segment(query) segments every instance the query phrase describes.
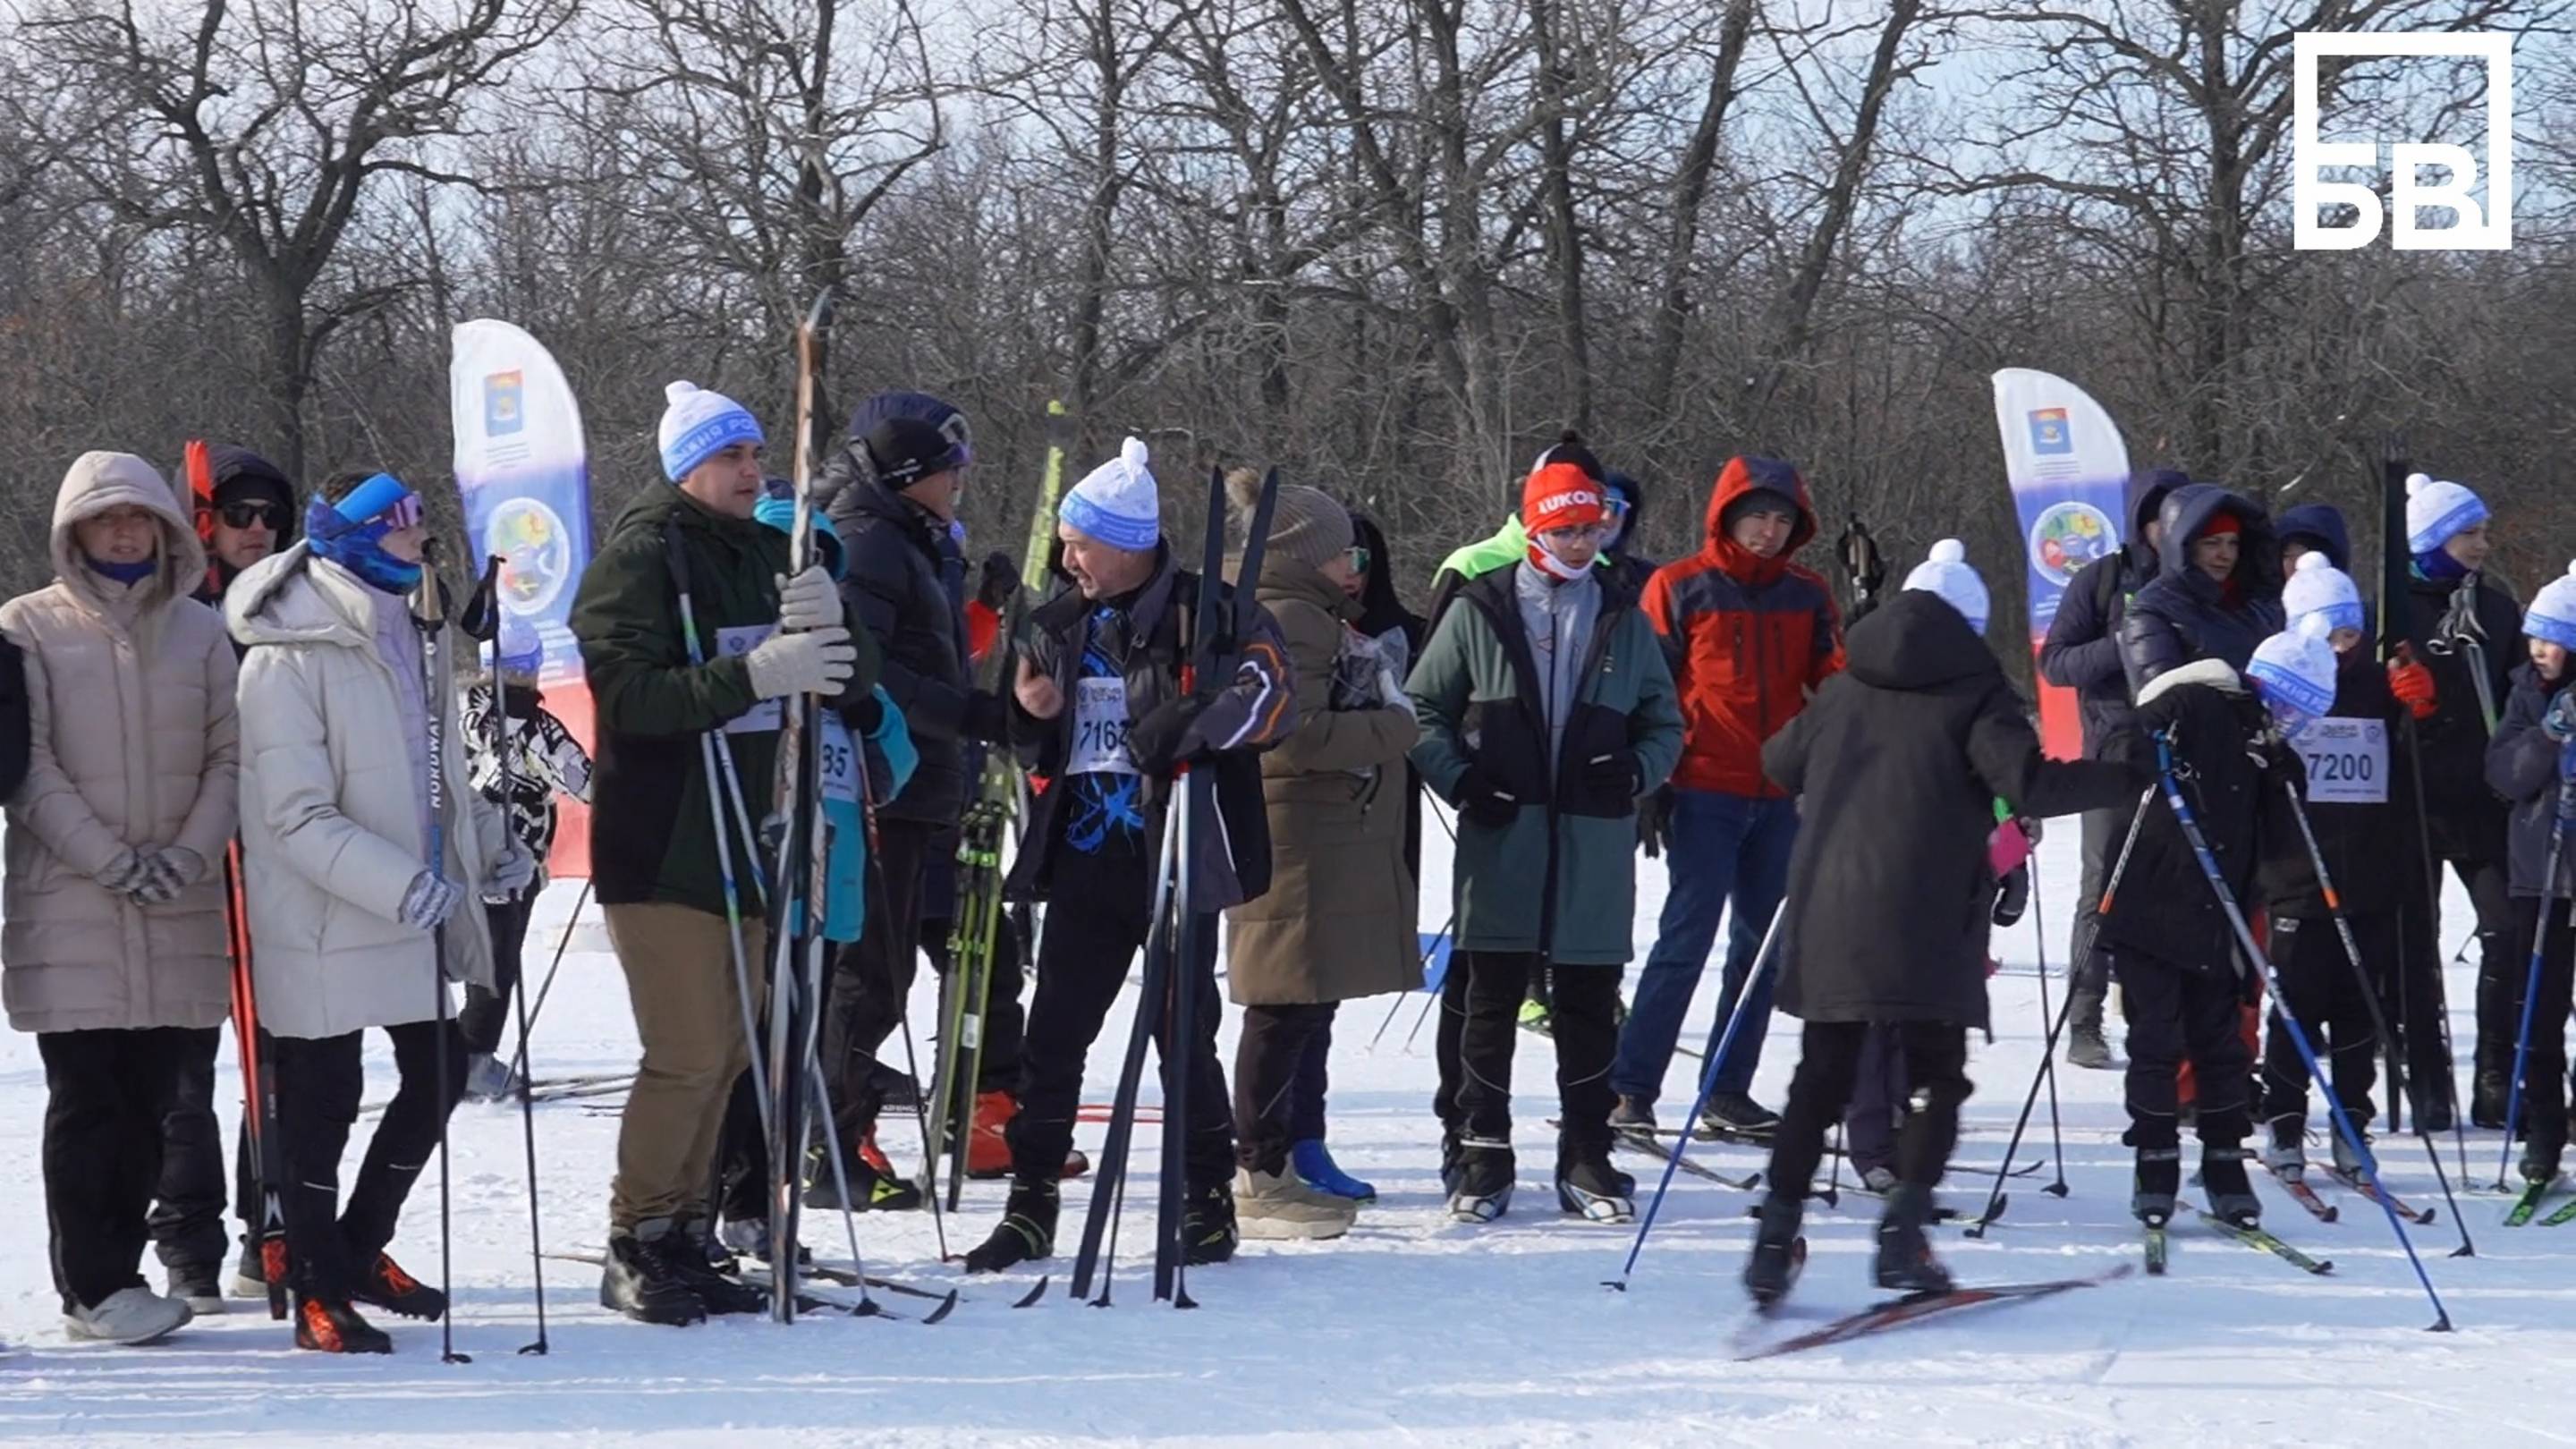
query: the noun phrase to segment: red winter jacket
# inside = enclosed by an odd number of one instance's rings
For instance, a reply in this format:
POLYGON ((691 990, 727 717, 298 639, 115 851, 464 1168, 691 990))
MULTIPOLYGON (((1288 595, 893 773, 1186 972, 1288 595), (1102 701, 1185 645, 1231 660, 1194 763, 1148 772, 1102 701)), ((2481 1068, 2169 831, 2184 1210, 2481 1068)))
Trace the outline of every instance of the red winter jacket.
POLYGON ((1706 510, 1706 539, 1697 553, 1656 570, 1640 603, 1659 634, 1681 698, 1686 730, 1685 750, 1672 782, 1684 788, 1760 798, 1778 798, 1787 794, 1765 778, 1761 758, 1764 743, 1803 709, 1810 692, 1844 667, 1845 660, 1830 588, 1822 576, 1789 561, 1816 534, 1816 520, 1803 479, 1784 461, 1739 456, 1726 463, 1706 510), (1792 497, 1800 515, 1787 547, 1774 559, 1757 558, 1730 539, 1720 523, 1727 505, 1758 488, 1792 497))

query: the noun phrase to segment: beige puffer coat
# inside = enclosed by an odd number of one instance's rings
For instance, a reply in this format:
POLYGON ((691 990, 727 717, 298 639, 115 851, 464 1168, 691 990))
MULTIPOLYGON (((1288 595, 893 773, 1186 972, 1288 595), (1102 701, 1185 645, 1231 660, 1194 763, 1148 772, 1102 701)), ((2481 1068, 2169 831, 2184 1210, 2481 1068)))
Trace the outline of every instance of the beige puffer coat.
POLYGON ((27 780, 7 811, 5 928, 0 928, 1 991, 12 1027, 29 1032, 217 1026, 228 1015, 229 987, 220 864, 235 825, 237 751, 233 653, 216 612, 186 596, 206 569, 202 548, 169 483, 134 455, 93 451, 75 461, 58 490, 49 547, 57 582, 0 606, 0 629, 25 651, 32 748, 27 780), (146 507, 162 520, 156 572, 128 587, 92 572, 82 560, 72 525, 120 504, 146 507), (193 852, 202 869, 171 903, 144 907, 95 880, 130 848, 175 847, 193 852))
MULTIPOLYGON (((436 1006, 432 935, 400 922, 400 904, 427 860, 422 781, 415 774, 400 686, 375 640, 376 591, 300 543, 245 570, 226 593, 225 616, 235 639, 248 648, 240 674, 242 835, 257 998, 262 1025, 280 1037, 315 1038, 432 1019, 436 1006)), ((469 893, 444 927, 449 978, 491 986, 493 963, 487 924, 475 897, 506 848, 503 816, 470 787, 452 663, 463 637, 447 633, 433 706, 444 721, 444 852, 446 876, 469 893)))

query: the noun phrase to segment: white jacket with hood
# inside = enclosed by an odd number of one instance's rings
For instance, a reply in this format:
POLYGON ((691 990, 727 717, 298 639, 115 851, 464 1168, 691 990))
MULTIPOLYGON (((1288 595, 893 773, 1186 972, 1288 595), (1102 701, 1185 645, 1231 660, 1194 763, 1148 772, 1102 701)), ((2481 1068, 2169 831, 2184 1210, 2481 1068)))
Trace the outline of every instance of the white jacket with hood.
MULTIPOLYGON (((245 569, 227 592, 224 609, 233 638, 248 648, 240 673, 242 835, 257 998, 262 1026, 281 1037, 318 1038, 432 1019, 438 1008, 431 933, 401 923, 400 904, 427 862, 426 782, 415 769, 405 689, 378 645, 377 609, 409 607, 299 544, 245 569)), ((454 681, 454 650, 468 646, 453 632, 444 635, 433 707, 444 722, 443 821, 445 876, 468 893, 444 927, 449 978, 491 986, 493 960, 487 925, 474 897, 505 851, 504 817, 471 788, 454 681)))
POLYGON ((228 1014, 229 985, 220 864, 234 827, 237 757, 233 655, 217 613, 187 596, 205 571, 203 548, 169 484, 147 461, 129 454, 93 451, 75 461, 58 489, 49 543, 56 582, 0 606, 0 629, 24 650, 32 745, 28 777, 7 810, 5 927, 0 929, 1 988, 12 1027, 29 1032, 217 1026, 228 1014), (148 508, 161 522, 155 571, 130 586, 88 569, 73 535, 74 523, 122 504, 148 508), (167 905, 143 906, 97 882, 128 851, 176 846, 195 856, 195 875, 167 905))

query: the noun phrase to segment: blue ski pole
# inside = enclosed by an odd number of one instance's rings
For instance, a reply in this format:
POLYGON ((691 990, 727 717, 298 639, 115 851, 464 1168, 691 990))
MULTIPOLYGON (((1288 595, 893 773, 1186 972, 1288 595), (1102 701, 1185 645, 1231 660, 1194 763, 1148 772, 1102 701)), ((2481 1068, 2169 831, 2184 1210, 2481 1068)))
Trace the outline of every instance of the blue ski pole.
POLYGON ((2517 1136, 2520 1101, 2536 1012, 2537 995, 2556 897, 2555 888, 2564 854, 2564 842, 2571 816, 2576 816, 2576 776, 2562 774, 2557 813, 2545 858, 2541 897, 2522 1001, 2498 1174, 2494 1191, 2508 1191, 2508 1173, 2517 1136))
MULTIPOLYGON (((2279 1018, 2327 1104, 2334 1128, 2354 1150, 2371 1182, 2383 1181, 2374 1153, 2350 1119, 2304 1029, 2288 1006, 2289 999, 2270 959, 2255 940, 2234 893, 2228 885, 2174 774, 2170 730, 2156 733, 2159 784, 2247 960, 2261 972, 2279 1018)), ((2389 1197, 2383 1192, 2375 1197, 2438 1315, 2428 1331, 2452 1332, 2453 1324, 2389 1197)))

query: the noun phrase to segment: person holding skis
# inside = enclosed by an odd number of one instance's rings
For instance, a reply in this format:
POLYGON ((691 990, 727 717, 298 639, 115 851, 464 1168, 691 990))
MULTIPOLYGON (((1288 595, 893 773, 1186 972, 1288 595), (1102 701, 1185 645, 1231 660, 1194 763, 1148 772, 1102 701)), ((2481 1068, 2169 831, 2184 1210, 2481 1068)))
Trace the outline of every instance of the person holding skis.
POLYGON ((1665 781, 1682 749, 1682 721, 1669 670, 1646 614, 1594 566, 1611 528, 1596 469, 1562 455, 1529 475, 1520 508, 1531 542, 1522 562, 1466 584, 1407 682, 1422 733, 1413 755, 1426 783, 1459 811, 1452 975, 1462 982, 1461 1082, 1439 1105, 1444 1129, 1443 1175, 1453 1220, 1488 1223, 1508 1209, 1514 1178, 1509 1091, 1517 1016, 1532 971, 1551 969, 1561 1117, 1555 1177, 1559 1207, 1598 1222, 1628 1219, 1634 1181, 1608 1162, 1618 969, 1632 956, 1636 801, 1665 781))
MULTIPOLYGON (((1129 437, 1118 454, 1071 488, 1057 512, 1063 564, 1076 587, 1036 608, 1014 688, 1010 735, 1032 771, 1053 781, 1037 799, 1007 886, 1013 898, 1049 903, 1024 1045, 1020 1109, 1008 1127, 1013 1173, 1004 1221, 965 1260, 969 1272, 997 1271, 1051 1255, 1086 1058, 1153 924, 1161 840, 1180 767, 1249 771, 1255 755, 1289 736, 1297 724, 1296 679, 1275 621, 1256 606, 1230 673, 1181 688, 1201 589, 1224 587, 1179 566, 1162 531, 1159 494, 1145 443, 1129 437)), ((1214 978, 1215 930, 1198 959, 1175 961, 1176 990, 1195 992, 1193 1039, 1174 1041, 1165 1008, 1155 1008, 1158 1043, 1189 1077, 1182 1250, 1190 1266, 1229 1260, 1237 1243, 1233 1135, 1216 1041, 1221 1012, 1214 978)), ((1266 850, 1261 817, 1242 818, 1240 790, 1217 790, 1218 828, 1197 830, 1173 888, 1178 909, 1212 914, 1251 898, 1269 863, 1237 851, 1266 850)))
POLYGON ((246 570, 224 602, 233 639, 249 647, 240 675, 241 791, 245 883, 261 1026, 268 1042, 285 1172, 282 1193, 298 1347, 328 1352, 390 1352, 391 1340, 356 1312, 360 1303, 431 1321, 447 1312, 445 1297, 406 1273, 387 1253, 407 1194, 438 1144, 464 1082, 465 1048, 441 1001, 449 980, 493 986, 493 951, 486 921, 460 907, 473 892, 515 892, 534 880, 535 857, 510 838, 501 812, 469 787, 444 623, 424 623, 410 596, 441 584, 422 564, 428 535, 417 494, 390 474, 348 474, 327 483, 306 511, 305 541, 246 570), (370 1027, 389 1035, 402 1082, 378 1127, 342 1212, 338 1170, 363 1089, 362 1036, 370 1027))
MULTIPOLYGON (((2485 754, 2514 670, 2524 662, 2518 603, 2484 568, 2492 548, 2489 509, 2474 489, 2418 473, 2407 479, 2409 633, 2406 660, 2415 666, 2396 682, 2402 699, 2415 706, 2428 837, 2437 870, 2446 864, 2467 890, 2475 915, 2479 950, 2470 1121, 2476 1128, 2503 1128, 2525 962, 2514 946, 2516 931, 2505 805, 2488 786, 2485 754)), ((2416 947, 2440 954, 2443 935, 2437 904, 2416 947)))
MULTIPOLYGON (((2415 994, 2401 958, 2400 908, 2421 858, 2413 824, 2411 766, 2402 749, 2393 749, 2406 710, 2370 649, 2363 604, 2354 584, 2321 549, 2305 552, 2284 591, 2291 636, 2323 640, 2337 660, 2332 695, 2316 705, 2311 726, 2291 741, 2305 765, 2303 808, 2336 897, 2328 900, 2305 834, 2295 830, 2265 841, 2271 954, 2287 999, 2278 1001, 2262 1064, 2267 1135, 2261 1160, 2276 1176, 2295 1183, 2304 1174, 2309 1073, 2278 1013, 2285 1009, 2304 1026, 2356 1127, 2370 1121, 2379 1042, 2375 1017, 2399 1015, 2400 992, 2415 994), (2337 924, 2337 904, 2362 958, 2357 973, 2337 924), (2374 1014, 2371 992, 2390 1005, 2374 1014)), ((2258 658, 2248 672, 2262 688, 2296 691, 2302 682, 2272 658, 2258 658)), ((2334 1170, 2356 1179, 2362 1171, 2360 1155, 2339 1133, 2331 1134, 2334 1170)), ((2266 647, 2286 659, 2305 651, 2288 642, 2266 647)), ((2417 999, 2427 1021, 2436 1005, 2417 999)))
POLYGON ((520 986, 522 947, 535 900, 542 889, 558 823, 556 799, 559 795, 585 805, 591 801, 592 761, 581 745, 545 705, 539 682, 543 653, 534 629, 513 615, 502 624, 486 673, 469 684, 462 716, 474 788, 505 813, 514 837, 539 865, 531 887, 503 900, 482 902, 494 946, 496 987, 469 986, 458 1023, 470 1056, 465 1096, 484 1101, 499 1100, 517 1089, 512 1065, 497 1058, 513 992, 520 986))
POLYGON ((646 490, 620 514, 581 580, 570 618, 597 708, 592 877, 636 1019, 643 1057, 621 1122, 601 1304, 644 1322, 686 1326, 712 1313, 760 1312, 768 1300, 716 1266, 711 1190, 725 1109, 752 1056, 743 1024, 765 990, 766 900, 726 793, 738 784, 740 813, 756 826, 772 813, 783 702, 808 693, 839 704, 869 702, 880 660, 872 638, 851 632, 839 593, 821 562, 789 578, 790 540, 754 518, 763 493, 761 428, 738 402, 682 381, 668 385, 658 444, 669 490, 646 490))
POLYGON ((1967 1029, 1986 1024, 1987 935, 1998 883, 1988 850, 1998 796, 2017 814, 2035 818, 2099 808, 2138 789, 2135 769, 2106 761, 2053 762, 2043 757, 2027 711, 1983 637, 1990 595, 1956 540, 1942 540, 1908 576, 1901 592, 1851 631, 1848 668, 1823 684, 1810 706, 1771 737, 1761 752, 1766 777, 1793 794, 1804 817, 1779 925, 1779 1009, 1804 1021, 1802 1052, 1773 1149, 1754 1251, 1744 1281, 1759 1303, 1786 1292, 1801 1215, 1831 1122, 1844 1111, 1873 1025, 1897 1042, 1911 1095, 1877 1240, 1874 1282, 1902 1292, 1944 1291, 1951 1286, 1924 1233, 1971 1085, 1966 1075, 1967 1029))
POLYGON ((2521 621, 2528 660, 2514 670, 2499 726, 2487 753, 2487 780, 2507 803, 2516 951, 2526 963, 2539 960, 2538 987, 2528 1007, 2520 999, 2530 968, 2515 982, 2514 1019, 2530 1022, 2522 1070, 2519 1124, 2528 1132, 2519 1171, 2534 1188, 2557 1182, 2570 1130, 2566 1033, 2576 982, 2576 924, 2568 918, 2576 890, 2576 740, 2576 666, 2576 562, 2540 591, 2521 621))
POLYGON ((0 606, 0 630, 23 657, 28 753, 22 784, 9 793, 0 984, 12 1028, 36 1035, 48 1093, 40 1155, 51 1264, 69 1337, 147 1343, 189 1322, 194 1300, 211 1289, 222 1256, 220 1151, 215 1154, 213 1257, 200 1284, 173 1266, 170 1295, 153 1294, 138 1274, 155 1188, 164 1180, 165 1120, 186 1097, 185 1079, 210 1067, 228 1005, 224 916, 217 867, 234 828, 238 761, 234 657, 217 614, 187 596, 205 570, 205 554, 167 481, 142 458, 94 450, 73 462, 57 493, 48 543, 55 581, 0 606))
MULTIPOLYGON (((2181 1185, 2179 1068, 2188 1059, 2197 1074, 2196 1127, 2212 1214, 2250 1227, 2261 1215, 2245 1166, 2253 1049, 2242 1020, 2261 990, 2252 965, 2242 961, 2224 909, 2160 788, 2123 833, 2135 843, 2101 919, 2097 941, 2121 987, 2128 1051, 2125 1142, 2136 1153, 2132 1213, 2158 1228, 2172 1218, 2181 1185)), ((2331 704, 2336 684, 2334 656, 2323 640, 2285 634, 2255 647, 2271 649, 2254 691, 2223 658, 2206 658, 2156 672, 2139 695, 2134 730, 2116 739, 2104 757, 2154 773, 2163 746, 2230 893, 2241 904, 2259 901, 2258 873, 2270 843, 2295 836, 2296 826, 2285 822, 2281 782, 2302 783, 2305 771, 2282 737, 2331 704)), ((2195 531, 2167 501, 2167 569, 2192 567, 2175 544, 2195 531)))
POLYGON ((1666 826, 1669 888, 1654 944, 1641 971, 1611 1077, 1620 1123, 1649 1129, 1685 1015, 1724 921, 1728 942, 1710 1051, 1745 993, 1746 1028, 1718 1062, 1699 1130, 1740 1140, 1766 1143, 1780 1119, 1749 1095, 1771 1015, 1771 982, 1752 971, 1760 941, 1784 891, 1800 820, 1795 802, 1762 771, 1761 746, 1802 711, 1813 691, 1844 667, 1844 654, 1831 586, 1792 559, 1818 532, 1805 482, 1793 466, 1776 458, 1736 457, 1723 468, 1709 501, 1702 550, 1658 569, 1641 600, 1681 697, 1687 734, 1666 826))
MULTIPOLYGON (((1280 626, 1303 706, 1298 727, 1260 760, 1275 882, 1268 892, 1227 912, 1228 989, 1244 1013, 1235 1073, 1236 1208, 1244 1237, 1258 1239, 1339 1237, 1355 1219, 1357 1202, 1310 1186, 1292 1171, 1297 1083, 1311 1043, 1328 1029, 1340 1001, 1420 987, 1414 880, 1403 853, 1407 756, 1419 732, 1394 661, 1355 626, 1363 610, 1347 586, 1355 580, 1352 518, 1339 502, 1313 488, 1287 484, 1279 488, 1255 595, 1280 626)), ((1258 502, 1259 474, 1240 468, 1227 477, 1234 508, 1248 518, 1258 502)))
MULTIPOLYGON (((2167 497, 2190 482, 2180 470, 2158 469, 2133 474, 2128 482, 2130 535, 2120 548, 2088 563, 2066 585, 2038 657, 2039 672, 2048 683, 2077 691, 2086 758, 2099 758, 2114 737, 2131 727, 2130 689, 2119 640, 2129 603, 2161 574, 2162 506, 2167 497)), ((2103 1029, 2109 982, 2097 955, 2086 950, 2093 910, 2100 898, 2111 855, 2128 820, 2124 805, 2086 814, 2081 821, 2082 881, 2070 949, 2067 1063, 2083 1068, 2108 1069, 2116 1064, 2103 1029)))

